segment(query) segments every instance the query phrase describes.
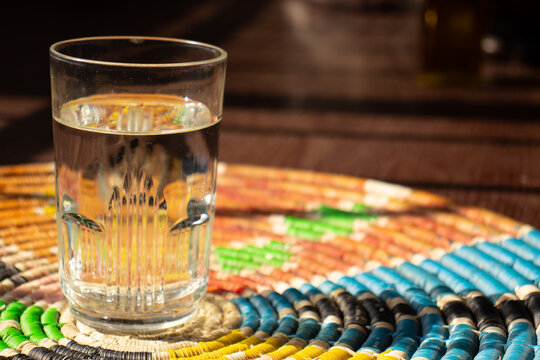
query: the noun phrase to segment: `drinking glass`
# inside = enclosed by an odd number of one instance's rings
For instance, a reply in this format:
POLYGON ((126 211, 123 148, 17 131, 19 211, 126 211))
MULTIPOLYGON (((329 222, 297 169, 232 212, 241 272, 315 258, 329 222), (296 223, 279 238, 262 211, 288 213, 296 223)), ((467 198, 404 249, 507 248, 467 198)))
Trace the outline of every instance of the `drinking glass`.
POLYGON ((185 321, 195 312, 197 304, 207 289, 211 238, 214 210, 219 126, 221 119, 227 53, 220 48, 206 44, 176 39, 148 37, 92 37, 57 42, 50 47, 50 67, 56 182, 59 261, 61 286, 74 315, 84 323, 104 330, 138 332, 165 329, 185 321))

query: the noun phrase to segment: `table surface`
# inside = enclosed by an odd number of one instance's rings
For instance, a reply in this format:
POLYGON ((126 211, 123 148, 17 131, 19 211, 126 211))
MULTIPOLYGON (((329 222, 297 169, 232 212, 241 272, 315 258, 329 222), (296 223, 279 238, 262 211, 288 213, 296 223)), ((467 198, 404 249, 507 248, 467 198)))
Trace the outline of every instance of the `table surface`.
MULTIPOLYGON (((41 51, 40 56, 6 54, 5 62, 15 71, 5 71, 5 82, 0 88, 0 164, 9 164, 52 160, 52 135, 50 127, 47 63, 47 46, 52 42, 75 36, 130 33, 189 38, 213 43, 226 49, 229 55, 223 124, 220 142, 220 159, 226 162, 306 169, 380 179, 430 191, 450 198, 461 204, 486 207, 540 228, 540 168, 537 164, 540 154, 540 70, 518 63, 485 62, 482 68, 482 82, 472 87, 427 87, 418 81, 420 45, 420 4, 413 2, 406 7, 380 11, 351 7, 344 1, 333 7, 322 1, 289 0, 248 2, 216 1, 188 2, 190 17, 181 18, 182 9, 178 8, 160 21, 137 29, 140 23, 117 29, 107 20, 100 30, 82 26, 61 32, 59 25, 37 35, 35 51, 41 51)), ((15 15, 10 22, 17 23, 19 19, 15 15)))

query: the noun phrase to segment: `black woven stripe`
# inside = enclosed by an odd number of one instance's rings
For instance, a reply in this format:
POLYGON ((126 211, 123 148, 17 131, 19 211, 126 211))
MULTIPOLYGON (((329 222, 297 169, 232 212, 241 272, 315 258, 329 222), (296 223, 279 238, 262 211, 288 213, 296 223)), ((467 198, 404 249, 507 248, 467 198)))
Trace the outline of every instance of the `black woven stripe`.
POLYGON ((446 318, 448 324, 451 324, 455 320, 459 318, 465 318, 469 319, 473 323, 477 322, 476 321, 472 312, 469 308, 465 302, 456 300, 449 302, 444 305, 442 310, 446 318))
POLYGON ((349 292, 343 291, 335 297, 337 303, 343 314, 344 326, 347 327, 354 325, 367 326, 369 323, 369 317, 368 313, 362 304, 351 294, 349 292))
POLYGON ((147 352, 135 352, 119 351, 99 348, 99 358, 103 359, 118 360, 151 360, 152 354, 147 352))
POLYGON ((66 344, 66 347, 73 350, 90 356, 99 355, 99 348, 90 346, 88 345, 82 345, 72 340, 66 344))
POLYGON ((36 360, 76 360, 67 356, 58 354, 46 348, 40 347, 36 347, 29 351, 28 356, 33 359, 36 360))
POLYGON ((0 268, 0 280, 3 280, 11 277, 20 272, 13 266, 5 266, 7 267, 0 268))
POLYGON ((529 312, 527 308, 523 302, 519 300, 506 300, 498 304, 497 308, 501 313, 507 327, 514 321, 520 319, 524 319, 532 322, 529 312))
POLYGON ((22 354, 18 354, 13 356, 8 358, 8 359, 13 360, 31 360, 31 358, 26 355, 22 354))
POLYGON ((480 295, 482 296, 466 297, 465 300, 467 305, 472 312, 476 320, 478 330, 482 331, 486 328, 491 326, 495 326, 500 328, 506 331, 506 327, 501 315, 490 300, 484 295, 480 295))
POLYGON ((378 323, 387 323, 395 325, 395 320, 393 315, 386 305, 384 301, 379 298, 374 296, 366 299, 362 300, 362 305, 368 312, 371 325, 378 323))
POLYGON ((315 305, 318 310, 321 317, 321 320, 323 320, 330 316, 335 316, 339 318, 342 318, 342 314, 337 304, 331 299, 325 296, 324 297, 320 297, 315 304, 315 305))
POLYGON ((92 356, 69 348, 65 346, 59 345, 54 345, 54 346, 50 348, 50 350, 58 354, 67 356, 74 359, 85 360, 90 360, 92 356))
POLYGON ((414 310, 410 304, 406 303, 399 303, 394 306, 391 310, 395 317, 397 318, 401 316, 406 315, 415 316, 416 314, 415 310, 414 310))
POLYGON ((540 292, 536 292, 529 294, 524 300, 524 302, 526 306, 532 315, 535 327, 539 327, 540 325, 540 292))
POLYGON ((299 309, 297 311, 299 315, 299 317, 304 313, 309 311, 311 312, 318 313, 317 308, 311 305, 306 305, 304 306, 303 306, 299 309))

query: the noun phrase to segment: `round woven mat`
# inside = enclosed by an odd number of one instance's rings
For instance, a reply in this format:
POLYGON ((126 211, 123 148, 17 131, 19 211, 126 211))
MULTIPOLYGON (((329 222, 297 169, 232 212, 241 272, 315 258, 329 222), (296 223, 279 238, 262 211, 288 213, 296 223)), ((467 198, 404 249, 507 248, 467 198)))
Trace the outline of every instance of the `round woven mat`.
POLYGON ((363 359, 540 359, 537 343, 540 332, 540 232, 527 225, 484 209, 460 206, 433 194, 375 180, 312 172, 225 164, 220 163, 209 288, 194 319, 164 333, 133 335, 103 333, 77 322, 69 311, 58 282, 53 164, 29 164, 0 168, 0 356, 21 359, 223 359, 326 359, 330 360, 363 359))

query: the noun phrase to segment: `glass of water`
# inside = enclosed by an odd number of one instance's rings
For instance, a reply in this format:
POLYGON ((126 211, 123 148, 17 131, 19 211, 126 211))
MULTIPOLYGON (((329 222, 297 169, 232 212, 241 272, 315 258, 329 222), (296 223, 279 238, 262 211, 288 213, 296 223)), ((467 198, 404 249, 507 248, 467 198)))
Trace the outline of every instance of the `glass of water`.
POLYGON ((221 122, 226 60, 227 55, 222 49, 202 43, 166 38, 138 37, 93 37, 58 42, 50 47, 50 69, 55 160, 59 258, 61 287, 75 316, 84 323, 105 330, 136 332, 162 330, 183 322, 195 312, 197 304, 207 289, 210 247, 214 210, 219 127, 221 122))

